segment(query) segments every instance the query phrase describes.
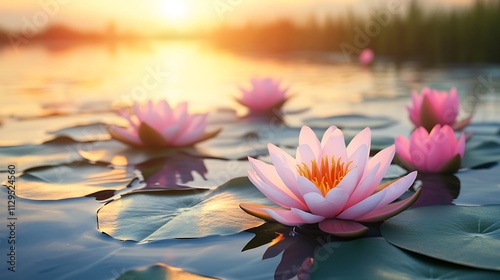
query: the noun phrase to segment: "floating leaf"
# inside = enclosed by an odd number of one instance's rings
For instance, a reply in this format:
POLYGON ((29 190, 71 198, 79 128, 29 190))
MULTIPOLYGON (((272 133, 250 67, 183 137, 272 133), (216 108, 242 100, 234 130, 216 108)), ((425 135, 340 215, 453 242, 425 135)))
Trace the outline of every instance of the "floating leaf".
POLYGON ((214 278, 197 275, 175 267, 170 266, 160 263, 153 265, 148 267, 131 270, 119 276, 116 280, 127 280, 131 279, 138 280, 166 280, 170 279, 175 280, 175 279, 180 280, 197 280, 220 279, 218 278, 214 278))
POLYGON ((82 160, 82 158, 77 151, 85 149, 92 144, 88 143, 80 143, 67 138, 57 138, 52 141, 37 145, 6 146, 0 147, 0 171, 6 171, 7 166, 10 164, 16 165, 16 169, 20 171, 34 167, 39 166, 53 165, 70 163, 74 161, 82 160))
POLYGON ((119 190, 127 187, 132 180, 137 175, 126 170, 116 169, 103 164, 92 164, 85 162, 75 162, 71 164, 39 167, 26 170, 22 175, 17 178, 17 184, 23 187, 17 188, 15 195, 26 198, 40 200, 50 200, 70 198, 85 196, 98 192, 114 190, 119 190))
POLYGON ((489 206, 434 206, 415 208, 406 211, 384 222, 381 228, 382 235, 386 240, 399 247, 421 254, 442 260, 466 266, 500 271, 500 263, 497 258, 500 250, 500 205, 491 205, 489 206))
POLYGON ((498 180, 500 171, 500 166, 498 164, 488 169, 468 170, 461 171, 455 174, 460 180, 460 191, 457 198, 454 200, 454 204, 463 205, 479 205, 500 204, 500 181, 498 180))
POLYGON ((480 166, 489 163, 496 162, 500 162, 500 136, 476 136, 473 135, 471 139, 466 143, 466 148, 464 157, 462 160, 461 166, 465 168, 471 168, 480 166))
MULTIPOLYGON (((406 252, 395 247, 388 243, 383 238, 375 237, 343 242, 332 242, 324 243, 321 247, 316 250, 311 270, 310 279, 371 279, 375 280, 396 279, 467 279, 471 280, 478 279, 495 279, 499 277, 500 273, 492 271, 480 270, 448 263, 406 252)), ((442 246, 446 246, 446 241, 442 246)))
POLYGON ((352 114, 348 115, 337 115, 333 116, 323 117, 308 118, 304 120, 305 124, 312 127, 325 129, 333 125, 334 125, 341 129, 352 129, 361 130, 367 127, 374 129, 387 127, 393 125, 395 121, 387 117, 383 116, 379 116, 375 117, 371 116, 367 116, 356 114, 352 114))
POLYGON ((108 140, 111 138, 106 128, 106 124, 98 122, 97 123, 93 123, 74 126, 56 130, 47 133, 54 135, 55 137, 59 137, 63 136, 68 137, 76 141, 82 142, 97 141, 101 141, 108 140))
POLYGON ((191 190, 149 193, 137 193, 123 196, 121 199, 108 203, 99 210, 98 217, 100 230, 118 239, 131 240, 142 242, 154 240, 174 238, 195 238, 212 235, 226 235, 236 233, 260 225, 263 221, 248 215, 239 208, 239 202, 254 202, 272 205, 272 202, 262 195, 250 182, 247 178, 236 178, 212 191, 191 190))

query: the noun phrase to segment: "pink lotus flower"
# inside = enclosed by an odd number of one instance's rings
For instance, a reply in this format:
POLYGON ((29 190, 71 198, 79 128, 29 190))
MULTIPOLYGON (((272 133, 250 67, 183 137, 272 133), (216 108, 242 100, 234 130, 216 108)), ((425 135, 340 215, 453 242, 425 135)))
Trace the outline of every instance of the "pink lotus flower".
POLYGON ((374 53, 371 49, 367 48, 362 51, 359 56, 359 60, 360 64, 364 65, 368 65, 372 63, 374 58, 374 53))
POLYGON ((465 137, 463 133, 457 141, 454 131, 449 125, 436 125, 429 134, 425 128, 420 127, 413 131, 409 140, 403 136, 396 137, 395 142, 397 153, 405 166, 409 169, 433 173, 441 173, 456 172, 460 167, 461 159, 463 158, 465 149, 465 137))
POLYGON ((426 88, 422 89, 420 96, 415 90, 412 94, 412 103, 413 107, 409 106, 407 107, 411 120, 416 127, 422 126, 429 131, 437 124, 444 125, 450 125, 456 130, 460 130, 469 124, 471 119, 470 117, 459 122, 456 120, 459 113, 460 103, 456 88, 452 87, 449 92, 443 91, 438 91, 434 89, 426 88))
POLYGON ((281 108, 288 99, 286 95, 288 88, 280 88, 281 81, 270 78, 254 78, 251 80, 252 88, 248 90, 241 88, 240 89, 244 95, 241 98, 237 100, 239 103, 249 108, 253 112, 260 113, 264 113, 272 111, 273 109, 277 109, 281 108))
POLYGON ((205 134, 206 126, 206 114, 189 114, 187 110, 188 104, 185 102, 178 104, 175 108, 171 108, 169 104, 164 100, 156 102, 150 100, 143 104, 135 103, 133 106, 133 116, 124 111, 120 112, 121 116, 128 120, 130 127, 126 128, 111 125, 108 129, 111 136, 115 139, 129 145, 138 147, 153 148, 180 147, 189 146, 215 136, 220 130, 205 134))
POLYGON ((265 196, 285 209, 253 204, 241 203, 240 207, 248 213, 266 220, 274 221, 291 226, 318 223, 321 230, 339 236, 356 236, 364 233, 368 228, 358 223, 382 221, 399 213, 411 205, 418 198, 419 192, 404 200, 389 204, 402 195, 413 183, 417 174, 413 172, 401 178, 379 185, 390 165, 395 153, 394 144, 369 159, 371 132, 368 127, 356 135, 346 148, 342 131, 333 126, 328 129, 320 142, 310 127, 304 126, 300 133, 296 159, 270 143, 268 147, 273 165, 248 157, 254 171, 248 171, 248 178, 265 196))

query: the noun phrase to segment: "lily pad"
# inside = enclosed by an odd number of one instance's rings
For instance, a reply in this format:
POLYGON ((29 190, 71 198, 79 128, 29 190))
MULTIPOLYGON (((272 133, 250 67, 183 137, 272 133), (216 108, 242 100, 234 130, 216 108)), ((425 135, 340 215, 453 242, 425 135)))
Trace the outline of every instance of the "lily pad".
POLYGON ((252 217, 239 209, 239 202, 256 202, 268 205, 273 205, 247 178, 236 178, 212 191, 192 190, 147 193, 137 193, 124 196, 120 199, 111 202, 102 207, 98 213, 99 229, 115 238, 123 240, 132 240, 143 242, 162 239, 181 238, 196 238, 213 235, 225 235, 232 234, 263 224, 262 220, 252 217))
POLYGON ((79 142, 100 141, 109 140, 111 138, 106 128, 106 124, 98 122, 97 123, 93 123, 73 126, 48 132, 48 133, 57 137, 65 136, 79 142))
POLYGON ((496 135, 497 136, 485 136, 487 137, 473 136, 466 144, 465 153, 461 166, 465 168, 472 168, 494 162, 500 162, 500 136, 496 135))
MULTIPOLYGON (((375 280, 398 279, 495 279, 499 277, 500 273, 493 271, 482 270, 461 266, 406 252, 391 245, 382 238, 377 237, 373 237, 344 242, 332 242, 326 243, 318 249, 316 251, 310 273, 310 279, 371 279, 375 280), (362 263, 362 269, 359 268, 362 263)), ((447 246, 445 241, 442 246, 447 246)))
POLYGON ((90 195, 98 192, 125 189, 136 176, 134 172, 118 169, 102 164, 92 164, 85 162, 75 162, 70 164, 53 166, 46 166, 29 169, 17 178, 17 183, 20 187, 16 189, 16 195, 21 197, 38 200, 50 200, 72 198, 90 195))
POLYGON ((138 280, 155 280, 176 279, 180 280, 183 279, 196 280, 200 280, 219 279, 221 278, 214 278, 197 275, 186 271, 182 269, 166 265, 166 264, 159 263, 148 267, 131 270, 119 276, 116 280, 127 280, 131 279, 138 280))
POLYGON ((317 128, 322 128, 326 129, 332 125, 334 125, 341 129, 352 129, 361 130, 368 126, 373 129, 380 128, 384 128, 392 125, 397 122, 390 118, 383 116, 379 116, 375 117, 356 114, 351 114, 349 115, 337 115, 324 117, 320 117, 308 118, 304 120, 304 123, 309 126, 317 128))
POLYGON ((233 178, 246 176, 247 172, 251 167, 247 160, 242 161, 211 159, 205 159, 194 157, 179 153, 170 157, 154 159, 135 166, 136 169, 140 170, 146 183, 145 189, 162 189, 167 190, 191 188, 214 188, 227 182, 233 178))
POLYGON ((0 171, 6 171, 7 166, 10 164, 15 164, 18 171, 20 171, 34 167, 39 166, 53 165, 70 163, 74 161, 78 161, 83 159, 78 152, 80 150, 85 150, 91 144, 87 143, 80 143, 68 138, 58 138, 51 141, 38 145, 33 144, 16 146, 6 146, 0 147, 0 171))
POLYGON ((433 206, 410 209, 384 222, 381 228, 382 235, 389 242, 404 249, 445 261, 461 265, 484 269, 500 271, 500 262, 498 262, 498 253, 500 249, 500 205, 490 205, 488 206, 433 206))
POLYGON ((488 169, 468 170, 461 171, 454 175, 460 179, 460 191, 458 196, 454 201, 455 204, 460 205, 479 205, 500 204, 500 181, 498 180, 500 171, 500 166, 498 164, 488 169))

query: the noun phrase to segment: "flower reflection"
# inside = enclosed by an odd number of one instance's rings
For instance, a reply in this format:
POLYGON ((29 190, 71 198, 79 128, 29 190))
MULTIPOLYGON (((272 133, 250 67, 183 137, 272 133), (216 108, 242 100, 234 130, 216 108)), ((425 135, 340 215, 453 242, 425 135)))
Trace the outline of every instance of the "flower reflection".
POLYGON ((183 147, 190 146, 215 136, 220 131, 216 131, 209 133, 205 133, 207 125, 206 120, 208 114, 188 114, 188 105, 185 101, 172 108, 165 100, 156 102, 149 100, 143 104, 135 103, 133 106, 133 115, 125 111, 120 111, 121 116, 125 118, 129 123, 131 127, 125 128, 111 125, 108 129, 111 136, 116 140, 135 147, 154 148, 183 147))
POLYGON ((140 170, 144 178, 146 185, 145 189, 163 189, 176 190, 189 188, 185 184, 195 180, 194 173, 206 180, 206 176, 208 172, 203 159, 181 154, 177 154, 171 157, 154 159, 137 165, 134 167, 140 170))
POLYGON ((436 205, 449 205, 454 204, 453 202, 458 196, 460 192, 460 181, 455 175, 439 174, 419 173, 416 179, 421 181, 421 195, 417 200, 411 207, 416 207, 436 205))
POLYGON ((385 184, 379 185, 387 170, 394 156, 395 148, 391 146, 381 151, 372 158, 369 158, 371 131, 367 128, 360 132, 346 148, 342 131, 333 126, 325 132, 321 143, 310 127, 304 126, 300 133, 296 159, 270 143, 268 147, 273 165, 249 157, 253 170, 248 172, 248 177, 257 188, 271 200, 283 208, 272 208, 267 206, 243 203, 239 206, 249 214, 268 220, 275 221, 290 226, 319 223, 319 227, 324 231, 334 235, 348 237, 361 235, 369 229, 358 222, 378 222, 398 214, 414 202, 419 193, 403 201, 391 203, 403 194, 413 183, 416 176, 414 172, 385 184))

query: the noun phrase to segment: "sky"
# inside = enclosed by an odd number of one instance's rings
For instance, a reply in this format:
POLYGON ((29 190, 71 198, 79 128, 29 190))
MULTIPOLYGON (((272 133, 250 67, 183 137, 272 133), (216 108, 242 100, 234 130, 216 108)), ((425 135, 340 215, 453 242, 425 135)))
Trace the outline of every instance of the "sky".
POLYGON ((393 3, 399 3, 403 6, 407 6, 411 1, 418 1, 427 6, 456 7, 472 4, 475 0, 443 0, 439 1, 431 0, 18 0, 14 1, 6 0, 0 0, 0 28, 10 30, 20 30, 29 26, 42 30, 48 26, 55 24, 63 24, 80 30, 93 31, 104 31, 111 22, 116 25, 118 32, 147 33, 154 34, 166 29, 181 31, 208 29, 221 24, 243 24, 249 21, 256 22, 267 21, 279 18, 292 18, 298 21, 304 21, 312 15, 322 18, 328 15, 341 16, 351 11, 355 13, 365 14, 378 9, 384 9, 393 3))

